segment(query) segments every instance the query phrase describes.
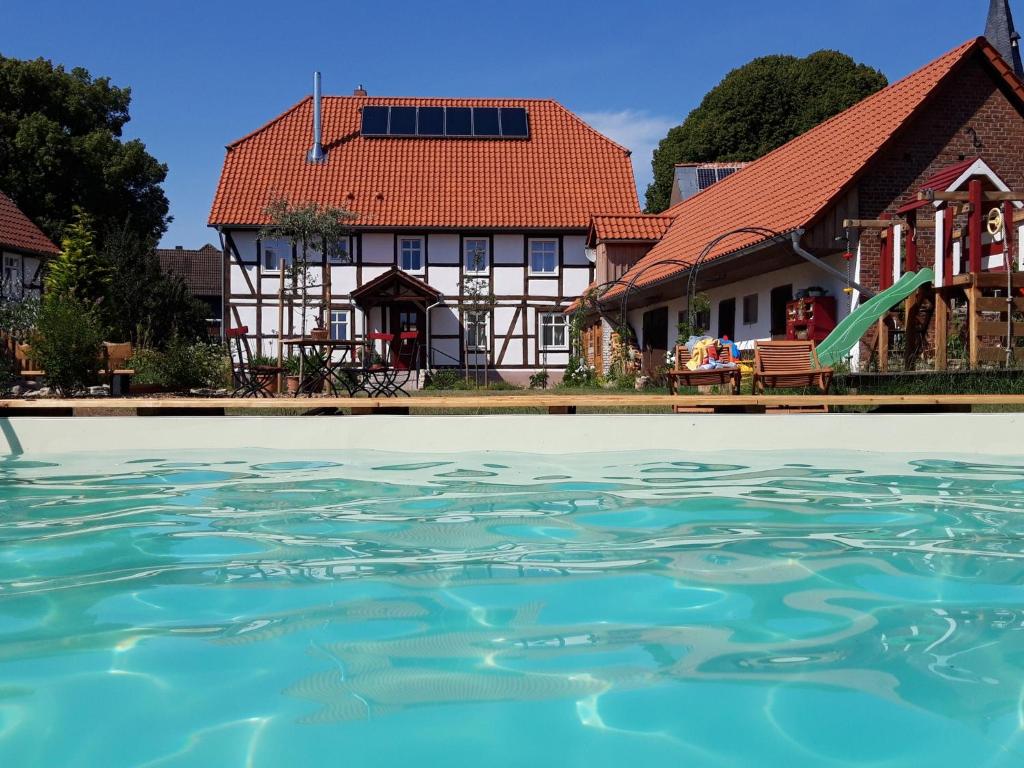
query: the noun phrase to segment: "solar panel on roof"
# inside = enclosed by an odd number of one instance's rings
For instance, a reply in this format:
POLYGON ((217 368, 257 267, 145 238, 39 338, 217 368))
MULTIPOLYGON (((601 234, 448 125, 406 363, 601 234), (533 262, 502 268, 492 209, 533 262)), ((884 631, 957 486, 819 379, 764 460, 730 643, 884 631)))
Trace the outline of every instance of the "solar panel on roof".
POLYGON ((718 180, 720 181, 731 175, 736 172, 737 169, 732 167, 727 167, 718 169, 718 180))
POLYGON ((712 168, 697 168, 698 188, 703 190, 716 183, 717 179, 716 170, 712 168))
POLYGON ((361 132, 363 136, 382 137, 386 136, 401 137, 421 136, 426 137, 528 138, 529 134, 529 123, 527 109, 518 107, 420 107, 400 106, 368 106, 361 109, 361 132))
POLYGON ((445 109, 442 107, 420 107, 418 112, 417 135, 424 136, 444 136, 445 109))
POLYGON ((445 136, 472 136, 472 113, 471 108, 465 107, 446 107, 446 117, 445 136))
POLYGON ((408 107, 394 106, 390 108, 389 135, 399 135, 403 136, 416 134, 416 107, 408 107))
POLYGON ((388 126, 388 107, 374 106, 368 106, 363 108, 362 113, 362 122, 361 133, 364 135, 386 135, 388 126))
POLYGON ((501 135, 509 138, 527 137, 529 134, 527 113, 525 108, 500 108, 501 135))
POLYGON ((498 108, 488 107, 475 107, 473 110, 473 135, 479 137, 496 137, 501 135, 499 124, 499 113, 498 108))

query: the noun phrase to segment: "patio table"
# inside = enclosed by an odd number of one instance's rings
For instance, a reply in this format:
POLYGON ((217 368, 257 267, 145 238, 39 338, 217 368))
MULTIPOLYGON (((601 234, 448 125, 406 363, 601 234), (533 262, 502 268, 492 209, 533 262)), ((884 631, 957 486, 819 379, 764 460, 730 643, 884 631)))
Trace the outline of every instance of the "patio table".
POLYGON ((321 393, 326 385, 331 394, 338 396, 344 391, 351 397, 360 391, 365 391, 365 373, 356 360, 356 350, 364 345, 360 342, 352 340, 328 339, 318 339, 310 337, 293 337, 282 339, 282 343, 292 349, 297 348, 302 359, 303 376, 295 395, 297 397, 303 395, 310 396, 321 393), (335 359, 335 352, 340 352, 340 359, 335 359))

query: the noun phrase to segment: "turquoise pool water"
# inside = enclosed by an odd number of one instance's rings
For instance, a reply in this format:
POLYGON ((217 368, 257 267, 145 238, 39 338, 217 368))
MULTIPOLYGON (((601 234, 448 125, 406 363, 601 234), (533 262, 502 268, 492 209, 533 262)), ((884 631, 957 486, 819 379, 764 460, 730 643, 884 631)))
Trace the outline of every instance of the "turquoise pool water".
POLYGON ((1024 459, 981 462, 834 453, 600 455, 573 458, 484 454, 445 456, 243 452, 235 461, 195 454, 24 456, 0 461, 0 765, 13 767, 228 766, 1007 766, 1024 765, 1024 459))

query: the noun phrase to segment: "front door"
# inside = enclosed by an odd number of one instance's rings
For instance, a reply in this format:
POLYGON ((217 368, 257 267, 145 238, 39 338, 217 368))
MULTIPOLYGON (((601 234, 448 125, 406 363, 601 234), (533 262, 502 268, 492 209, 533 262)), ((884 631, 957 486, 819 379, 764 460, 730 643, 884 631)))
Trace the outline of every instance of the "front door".
POLYGON ((719 338, 727 337, 731 340, 735 340, 736 299, 730 298, 719 302, 718 313, 718 334, 719 338))
POLYGON ((421 306, 408 302, 400 302, 391 305, 389 319, 389 332, 394 334, 392 364, 396 367, 406 369, 420 369, 423 357, 423 351, 426 347, 425 328, 425 314, 421 306), (402 340, 399 335, 406 332, 418 332, 419 336, 415 339, 402 340))

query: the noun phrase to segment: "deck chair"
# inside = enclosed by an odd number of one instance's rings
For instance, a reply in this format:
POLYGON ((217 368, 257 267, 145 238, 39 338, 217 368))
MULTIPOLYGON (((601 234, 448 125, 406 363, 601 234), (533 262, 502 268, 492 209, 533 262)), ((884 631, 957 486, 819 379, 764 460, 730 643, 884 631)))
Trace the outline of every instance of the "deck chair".
POLYGON ((275 380, 285 369, 277 366, 259 365, 253 364, 253 355, 247 339, 248 329, 247 325, 226 330, 226 336, 229 342, 235 388, 232 397, 269 397, 273 395, 271 388, 275 380))
POLYGON ((834 371, 830 368, 822 367, 817 355, 814 342, 807 340, 795 341, 756 341, 753 380, 753 391, 755 395, 764 393, 766 389, 807 388, 816 388, 823 394, 828 394, 832 381, 834 371))

